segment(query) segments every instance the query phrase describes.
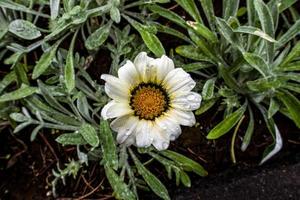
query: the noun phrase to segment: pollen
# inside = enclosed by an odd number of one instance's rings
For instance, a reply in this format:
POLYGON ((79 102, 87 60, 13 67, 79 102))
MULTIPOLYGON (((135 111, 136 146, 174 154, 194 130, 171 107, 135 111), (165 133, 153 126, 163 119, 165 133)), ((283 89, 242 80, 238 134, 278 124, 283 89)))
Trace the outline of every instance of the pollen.
POLYGON ((141 84, 132 91, 131 101, 131 106, 134 111, 135 115, 140 117, 142 119, 148 120, 152 120, 159 116, 168 109, 168 97, 165 92, 162 88, 156 85, 152 84, 147 84, 143 83, 145 84, 141 84))

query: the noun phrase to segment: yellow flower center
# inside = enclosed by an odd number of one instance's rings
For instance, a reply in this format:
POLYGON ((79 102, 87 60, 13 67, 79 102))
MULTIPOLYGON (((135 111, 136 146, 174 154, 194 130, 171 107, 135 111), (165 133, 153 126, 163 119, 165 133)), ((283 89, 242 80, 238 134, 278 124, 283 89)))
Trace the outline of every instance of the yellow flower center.
POLYGON ((163 88, 155 84, 149 83, 142 83, 132 90, 131 95, 130 104, 132 108, 134 111, 135 115, 142 119, 151 120, 159 116, 168 109, 168 106, 169 100, 167 95, 163 88))

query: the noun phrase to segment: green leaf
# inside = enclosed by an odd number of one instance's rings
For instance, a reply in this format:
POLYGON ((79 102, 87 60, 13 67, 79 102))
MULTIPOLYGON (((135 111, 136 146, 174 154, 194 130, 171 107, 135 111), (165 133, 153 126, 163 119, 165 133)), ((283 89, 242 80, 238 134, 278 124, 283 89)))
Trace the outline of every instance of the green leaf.
POLYGON ((123 180, 118 175, 111 167, 111 166, 104 165, 105 173, 108 180, 114 192, 115 193, 113 193, 116 199, 129 200, 135 200, 136 198, 134 194, 129 188, 127 184, 123 182, 123 180))
POLYGON ((186 41, 186 42, 191 43, 193 42, 184 34, 178 31, 177 30, 167 26, 163 25, 162 25, 159 23, 152 23, 150 24, 156 27, 154 28, 156 28, 158 32, 166 33, 167 34, 172 35, 186 41))
POLYGON ((231 130, 239 121, 243 115, 246 109, 247 103, 244 104, 244 105, 234 112, 229 115, 221 122, 214 127, 209 133, 206 138, 209 139, 216 139, 222 136, 231 130))
POLYGON ((10 118, 17 122, 24 122, 30 120, 30 118, 21 113, 12 113, 8 116, 10 116, 10 118))
POLYGON ((176 53, 177 53, 182 56, 191 59, 201 61, 214 62, 209 57, 199 52, 199 50, 192 45, 182 45, 180 46, 179 46, 175 49, 176 53))
POLYGON ((74 35, 72 39, 70 47, 67 55, 65 68, 64 69, 64 73, 65 83, 68 93, 72 93, 71 92, 75 87, 75 76, 74 63, 74 59, 73 54, 75 41, 79 28, 74 35))
POLYGON ((191 181, 188 175, 184 171, 180 171, 180 179, 184 186, 189 187, 191 187, 191 181))
POLYGON ((160 182, 158 178, 153 175, 137 158, 131 150, 129 148, 129 151, 134 162, 136 167, 137 167, 138 172, 144 179, 153 192, 160 197, 165 200, 170 200, 170 198, 168 194, 168 192, 164 185, 160 182))
POLYGON ((21 85, 23 83, 27 85, 29 85, 30 84, 28 79, 26 71, 27 71, 27 66, 24 66, 26 65, 20 63, 16 63, 16 66, 15 64, 14 70, 16 74, 18 85, 21 85))
POLYGON ((268 65, 267 64, 264 60, 264 59, 257 55, 253 53, 244 52, 243 55, 244 58, 250 65, 251 66, 259 72, 265 77, 270 74, 270 70, 268 65))
POLYGON ((1 0, 0 3, 0 7, 2 8, 6 8, 10 9, 24 12, 32 14, 43 17, 47 18, 51 17, 50 16, 34 10, 28 8, 21 4, 16 3, 10 0, 1 0))
POLYGON ((260 163, 260 165, 267 161, 269 159, 278 152, 279 152, 282 147, 282 140, 280 132, 274 122, 273 118, 268 119, 267 114, 267 112, 265 108, 259 104, 256 104, 256 105, 262 114, 265 122, 267 126, 269 131, 271 134, 273 138, 274 142, 266 148, 263 154, 263 158, 260 163))
POLYGON ((196 22, 188 21, 186 22, 188 26, 192 28, 198 35, 203 37, 209 41, 209 42, 213 43, 217 43, 218 41, 218 39, 215 34, 211 31, 204 25, 196 22))
POLYGON ((244 52, 244 49, 240 40, 238 36, 224 19, 218 18, 216 18, 216 21, 217 27, 222 36, 231 44, 242 52, 244 52))
POLYGON ((49 89, 49 86, 45 85, 42 81, 38 80, 38 84, 40 91, 44 98, 49 104, 50 105, 58 110, 67 114, 71 116, 74 115, 71 112, 58 102, 56 98, 54 98, 49 89))
POLYGON ((202 96, 204 100, 208 100, 213 98, 214 96, 214 90, 216 78, 211 78, 213 79, 208 79, 205 83, 202 90, 202 96))
POLYGON ((299 129, 300 127, 300 101, 293 95, 289 92, 287 91, 277 92, 277 97, 283 102, 287 109, 294 122, 297 126, 299 129))
MULTIPOLYGON (((261 0, 257 0, 255 1, 254 2, 254 6, 260 21, 262 28, 262 29, 264 32, 272 37, 274 37, 275 33, 274 26, 274 22, 270 11, 266 4, 261 0)), ((274 44, 266 43, 267 51, 268 61, 272 61, 273 60, 274 52, 274 44)))
POLYGON ((185 64, 181 66, 184 70, 184 71, 189 72, 194 72, 199 70, 202 69, 208 68, 214 66, 204 62, 196 62, 194 63, 185 64))
POLYGON ((277 42, 277 41, 267 34, 260 29, 255 27, 249 26, 240 26, 237 28, 232 30, 235 32, 241 33, 245 33, 255 35, 260 37, 270 42, 274 42, 273 43, 277 42))
POLYGON ((300 19, 298 20, 291 26, 287 32, 280 37, 277 44, 276 43, 276 48, 279 48, 283 46, 292 39, 296 37, 299 33, 300 25, 300 19))
POLYGON ((226 21, 227 20, 231 17, 235 17, 237 13, 239 6, 239 0, 223 0, 223 17, 226 21))
POLYGON ((111 129, 110 129, 108 121, 104 120, 101 120, 100 125, 100 132, 99 136, 101 140, 103 154, 103 158, 105 162, 105 165, 109 166, 116 170, 118 169, 118 161, 117 150, 115 142, 115 140, 113 137, 111 129))
POLYGON ((202 18, 201 20, 201 16, 194 1, 195 0, 175 0, 177 3, 193 17, 193 19, 199 23, 203 23, 202 18))
POLYGON ((119 23, 121 19, 120 12, 118 8, 114 6, 110 9, 110 16, 113 21, 117 23, 119 23))
POLYGON ((57 17, 59 13, 60 1, 61 0, 50 0, 50 6, 51 20, 55 20, 57 17))
POLYGON ((1 94, 3 90, 9 85, 13 82, 16 81, 17 78, 15 73, 16 72, 12 71, 10 72, 4 76, 2 80, 0 82, 0 92, 1 94))
POLYGON ((257 79, 253 81, 247 81, 247 83, 246 83, 249 89, 255 92, 263 92, 269 90, 273 90, 279 88, 284 85, 286 84, 285 79, 286 78, 274 77, 269 77, 265 78, 257 79))
POLYGON ((241 146, 241 150, 244 151, 246 150, 250 143, 254 130, 254 119, 253 112, 250 106, 247 108, 249 108, 248 111, 249 109, 250 120, 245 134, 243 138, 243 141, 241 146))
POLYGON ((151 5, 147 6, 153 13, 156 13, 165 18, 171 21, 184 28, 188 28, 187 27, 185 20, 181 17, 175 13, 169 10, 154 4, 155 5, 151 5))
POLYGON ((293 4, 297 2, 297 0, 280 0, 278 4, 279 8, 279 12, 282 12, 293 5, 293 4))
POLYGON ((60 40, 55 43, 55 44, 45 51, 35 66, 32 74, 32 78, 35 79, 36 79, 45 72, 52 62, 52 61, 54 58, 58 47, 61 41, 62 40, 60 40))
POLYGON ((33 94, 37 92, 38 90, 39 89, 35 87, 31 87, 27 85, 23 84, 22 83, 21 87, 14 91, 7 93, 6 93, 1 96, 0 97, 0 104, 1 102, 17 100, 24 98, 33 94))
POLYGON ((269 107, 268 112, 268 117, 269 119, 273 117, 273 115, 274 115, 278 112, 280 108, 280 104, 273 98, 271 98, 269 107))
POLYGON ((87 123, 83 123, 78 131, 82 136, 87 143, 93 147, 98 147, 100 142, 98 135, 95 128, 91 125, 87 123))
POLYGON ((177 153, 173 151, 167 150, 163 151, 160 151, 159 153, 168 158, 172 160, 181 166, 182 166, 185 171, 191 171, 195 173, 200 176, 207 176, 208 174, 206 170, 198 163, 181 154, 177 153))
POLYGON ((23 39, 28 40, 32 40, 37 38, 41 36, 41 34, 40 32, 35 25, 30 22, 25 20, 24 20, 19 19, 15 20, 10 23, 8 28, 9 32, 10 32, 23 39))
POLYGON ((206 16, 206 18, 208 21, 209 25, 212 31, 213 30, 214 32, 215 28, 215 16, 214 12, 213 1, 211 0, 200 0, 201 5, 206 16))
POLYGON ((280 66, 285 67, 285 65, 289 63, 300 56, 300 42, 297 42, 297 43, 292 49, 290 52, 285 58, 280 65, 280 66))
POLYGON ((160 57, 165 54, 165 50, 164 50, 163 46, 160 41, 155 34, 149 32, 146 26, 144 26, 138 22, 124 15, 123 17, 139 32, 142 38, 149 50, 153 53, 158 57, 160 57))
POLYGON ((86 140, 84 139, 80 133, 76 133, 76 132, 74 133, 65 133, 61 135, 56 138, 56 142, 57 142, 63 145, 83 145, 87 144, 86 140))
POLYGON ((217 99, 211 99, 207 101, 203 101, 201 104, 200 108, 197 110, 195 112, 196 115, 200 115, 210 109, 217 101, 217 99))
POLYGON ((112 23, 112 21, 109 21, 108 23, 102 26, 91 34, 86 40, 85 43, 85 47, 89 50, 93 50, 99 48, 107 39, 109 35, 112 23))

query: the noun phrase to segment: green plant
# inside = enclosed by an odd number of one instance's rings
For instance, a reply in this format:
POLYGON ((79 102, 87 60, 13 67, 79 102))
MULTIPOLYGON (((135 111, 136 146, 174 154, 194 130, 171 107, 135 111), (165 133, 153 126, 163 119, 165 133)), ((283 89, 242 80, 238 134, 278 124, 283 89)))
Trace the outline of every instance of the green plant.
MULTIPOLYGON (((273 138, 273 143, 265 150, 261 163, 263 163, 279 151, 282 146, 281 136, 273 117, 278 112, 288 116, 299 128, 300 114, 300 102, 297 96, 299 84, 299 71, 300 44, 297 40, 298 31, 300 27, 299 14, 290 6, 297 1, 283 1, 271 0, 266 3, 262 0, 246 1, 246 7, 239 7, 240 0, 224 0, 222 18, 214 16, 213 0, 200 0, 208 24, 205 25, 194 0, 185 1, 175 0, 191 16, 194 21, 187 21, 172 11, 157 5, 151 5, 147 6, 150 11, 167 19, 182 27, 188 32, 189 40, 179 34, 172 34, 190 43, 176 48, 176 53, 184 57, 198 62, 182 65, 182 67, 205 78, 202 89, 202 94, 204 102, 196 114, 201 114, 214 106, 219 106, 219 110, 224 110, 224 120, 215 126, 207 135, 207 139, 216 139, 227 133, 241 121, 244 115, 250 116, 241 148, 245 152, 250 142, 256 122, 253 110, 259 110, 273 138), (288 9, 293 15, 292 26, 283 11, 288 9), (278 25, 280 20, 285 20, 284 30, 278 25)), ((232 147, 232 156, 234 152, 232 147)))

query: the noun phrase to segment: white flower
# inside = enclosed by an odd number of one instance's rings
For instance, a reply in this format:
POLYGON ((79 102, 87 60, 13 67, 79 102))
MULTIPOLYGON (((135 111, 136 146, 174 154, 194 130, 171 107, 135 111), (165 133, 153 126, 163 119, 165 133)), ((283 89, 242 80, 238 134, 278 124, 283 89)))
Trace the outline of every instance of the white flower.
POLYGON ((105 86, 105 91, 112 100, 103 107, 101 114, 104 119, 116 118, 111 122, 111 128, 118 133, 117 138, 118 143, 123 143, 127 145, 135 145, 138 147, 148 147, 152 144, 157 150, 163 150, 168 148, 170 140, 175 140, 181 133, 180 125, 191 126, 195 125, 195 117, 192 111, 200 107, 201 100, 201 96, 197 93, 191 91, 195 86, 195 82, 188 73, 181 68, 174 68, 174 62, 164 54, 161 58, 155 59, 147 56, 146 52, 142 52, 137 55, 133 63, 128 60, 125 65, 120 68, 118 72, 118 78, 104 73, 100 78, 106 81, 105 86))

